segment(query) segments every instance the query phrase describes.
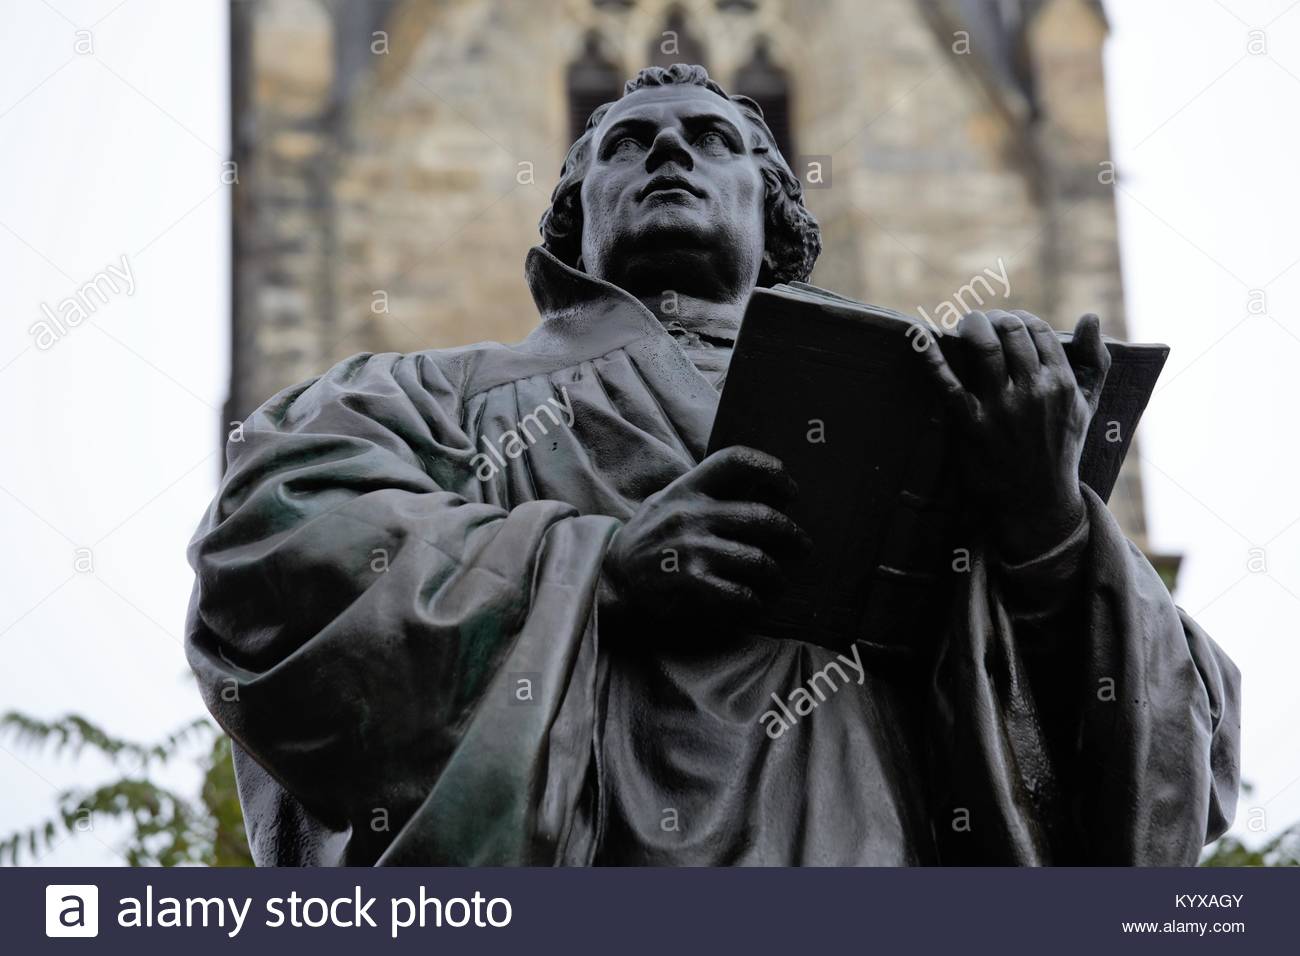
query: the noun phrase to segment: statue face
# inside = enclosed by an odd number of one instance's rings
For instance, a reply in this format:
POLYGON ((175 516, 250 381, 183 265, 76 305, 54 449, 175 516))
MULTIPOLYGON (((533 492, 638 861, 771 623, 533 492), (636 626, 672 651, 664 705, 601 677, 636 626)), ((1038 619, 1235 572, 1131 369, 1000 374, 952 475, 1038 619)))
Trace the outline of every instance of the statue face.
POLYGON ((703 88, 687 84, 642 89, 622 98, 606 113, 593 135, 591 160, 580 191, 583 210, 582 262, 587 272, 643 297, 670 290, 710 298, 736 297, 747 294, 757 280, 764 247, 764 186, 758 163, 749 148, 749 124, 734 104, 703 88))

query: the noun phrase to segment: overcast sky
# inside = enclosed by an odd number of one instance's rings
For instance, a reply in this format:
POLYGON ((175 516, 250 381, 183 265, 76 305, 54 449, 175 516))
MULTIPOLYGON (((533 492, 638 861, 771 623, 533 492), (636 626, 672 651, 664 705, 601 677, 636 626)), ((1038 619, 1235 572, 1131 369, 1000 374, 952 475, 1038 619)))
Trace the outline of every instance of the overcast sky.
MULTIPOLYGON (((226 4, 220 0, 5 0, 0 19, 0 400, 9 409, 0 459, 0 520, 10 543, 0 556, 0 711, 15 708, 48 718, 75 710, 120 735, 150 739, 203 712, 184 663, 180 637, 191 580, 184 547, 215 486, 218 415, 227 384, 228 194, 219 177, 227 146, 226 4), (28 329, 84 282, 112 265, 125 277, 83 323, 39 344, 28 329), (90 51, 77 52, 78 30, 89 30, 90 51)), ((1186 555, 1177 598, 1240 664, 1245 687, 1244 774, 1257 786, 1237 819, 1241 828, 1261 806, 1271 831, 1300 818, 1300 756, 1293 738, 1300 718, 1300 519, 1297 367, 1300 363, 1300 200, 1295 162, 1300 148, 1300 5, 1287 0, 1146 0, 1110 4, 1113 32, 1107 60, 1128 306, 1133 339, 1167 341, 1174 350, 1140 434, 1153 545, 1186 555)), ((6 739, 0 752, 0 832, 47 816, 60 789, 107 779, 103 765, 28 753, 6 739)), ((41 862, 112 864, 118 835, 104 828, 61 845, 41 862)))

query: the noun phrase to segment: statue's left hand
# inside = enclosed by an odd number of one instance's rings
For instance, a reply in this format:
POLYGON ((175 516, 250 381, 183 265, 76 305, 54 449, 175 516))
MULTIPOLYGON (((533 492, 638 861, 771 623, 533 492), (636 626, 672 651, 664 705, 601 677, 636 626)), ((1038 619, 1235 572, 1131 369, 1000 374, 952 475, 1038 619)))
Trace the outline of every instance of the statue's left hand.
POLYGON ((967 314, 942 349, 934 338, 920 352, 943 391, 963 439, 966 487, 989 520, 989 529, 1002 559, 1013 565, 1039 556, 1064 540, 1079 524, 1086 512, 1078 478, 1080 454, 1110 362, 1095 314, 1084 316, 1076 326, 1073 369, 1055 332, 1045 321, 1027 312, 992 310, 967 314))

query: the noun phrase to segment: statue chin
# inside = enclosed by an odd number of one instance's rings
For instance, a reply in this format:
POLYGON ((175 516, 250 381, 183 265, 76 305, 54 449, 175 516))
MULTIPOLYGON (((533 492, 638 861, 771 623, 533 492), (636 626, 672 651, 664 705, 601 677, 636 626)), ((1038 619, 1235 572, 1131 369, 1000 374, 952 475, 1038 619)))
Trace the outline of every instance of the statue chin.
POLYGON ((614 275, 605 277, 633 295, 656 294, 668 289, 690 294, 717 290, 722 284, 718 278, 733 259, 721 254, 718 248, 701 244, 695 237, 688 234, 664 235, 654 242, 638 244, 621 255, 614 275))
POLYGON ((703 208, 677 203, 659 203, 641 211, 631 224, 632 239, 638 246, 648 244, 667 246, 689 246, 704 247, 718 242, 716 224, 711 222, 703 208))
MULTIPOLYGON (((638 291, 616 277, 636 277, 635 285, 643 289, 650 280, 654 291, 671 288, 683 291, 685 286, 700 286, 700 293, 705 294, 733 288, 738 284, 752 286, 753 280, 744 278, 756 264, 747 248, 747 237, 692 210, 664 209, 663 214, 644 219, 614 238, 610 252, 601 260, 612 267, 604 277, 630 291, 638 291)), ((751 255, 762 257, 761 237, 751 255)))

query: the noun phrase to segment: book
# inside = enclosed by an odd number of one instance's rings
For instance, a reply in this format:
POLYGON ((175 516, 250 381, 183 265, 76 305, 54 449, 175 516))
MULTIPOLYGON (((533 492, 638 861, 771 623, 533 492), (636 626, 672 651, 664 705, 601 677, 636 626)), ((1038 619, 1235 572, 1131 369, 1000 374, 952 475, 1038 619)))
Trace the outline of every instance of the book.
MULTIPOLYGON (((820 644, 840 652, 860 642, 881 651, 905 651, 942 630, 955 574, 961 570, 960 552, 977 517, 964 513, 957 484, 960 462, 940 393, 913 344, 926 323, 899 312, 860 303, 802 282, 754 290, 733 352, 709 443, 709 453, 733 445, 752 446, 782 459, 800 490, 788 513, 813 538, 813 552, 796 567, 787 586, 758 622, 757 633, 820 644)), ((1169 352, 1167 347, 1104 340, 1112 361, 1082 452, 1079 478, 1104 500, 1108 500, 1139 421, 1169 352)), ((1073 335, 1059 332, 1067 357, 1072 354, 1073 335)))

